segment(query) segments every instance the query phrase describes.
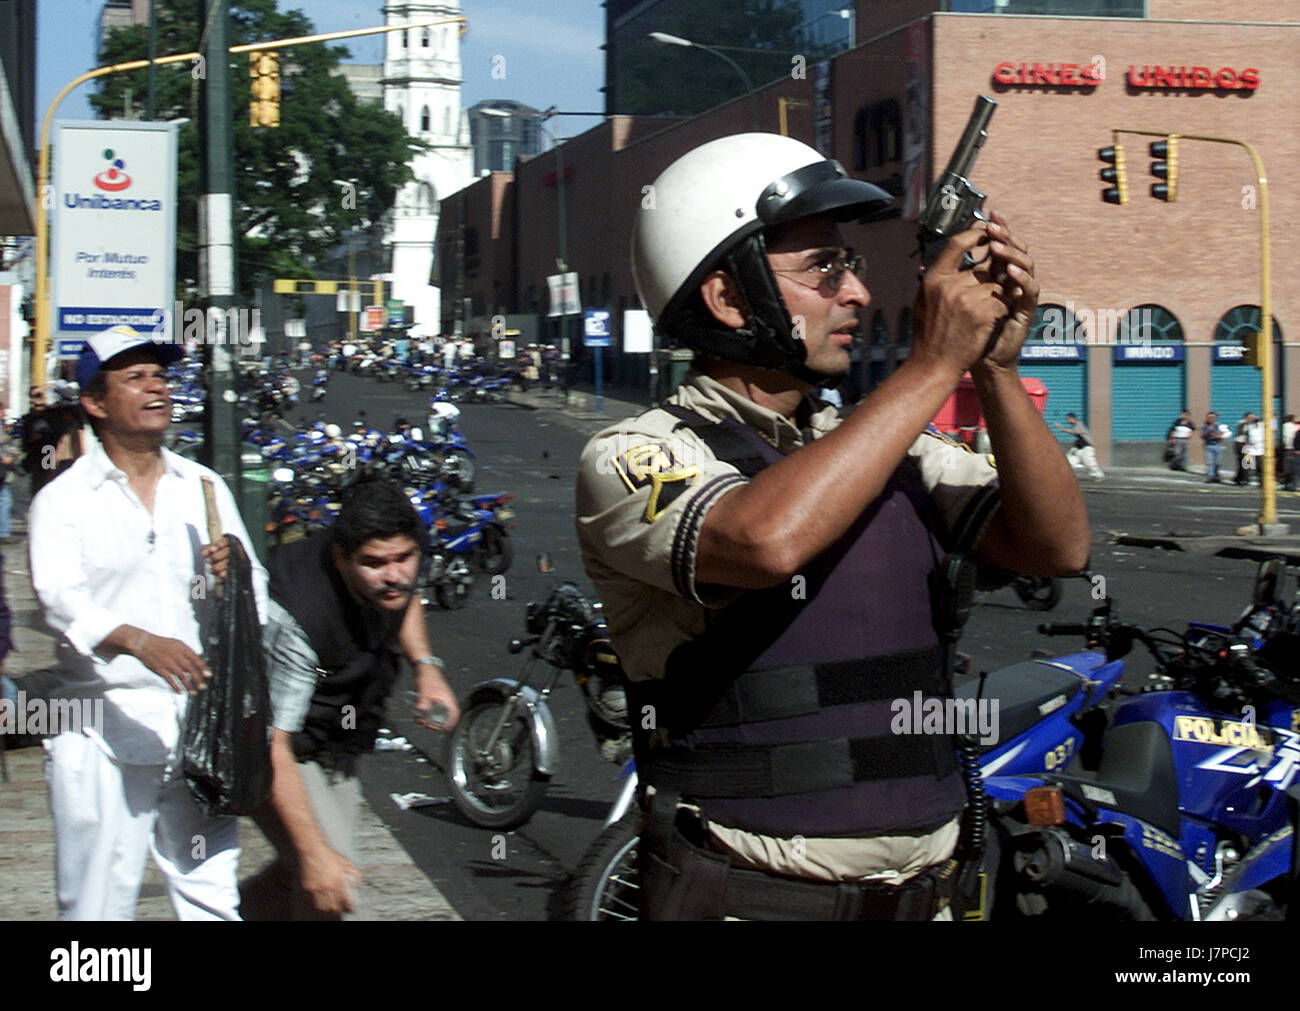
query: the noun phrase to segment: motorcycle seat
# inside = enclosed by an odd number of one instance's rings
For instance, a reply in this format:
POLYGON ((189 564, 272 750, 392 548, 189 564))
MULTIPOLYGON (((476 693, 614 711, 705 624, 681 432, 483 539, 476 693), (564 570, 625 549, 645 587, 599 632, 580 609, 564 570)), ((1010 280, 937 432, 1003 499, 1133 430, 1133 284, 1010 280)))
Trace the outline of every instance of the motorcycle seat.
MULTIPOLYGON (((1083 681, 1080 676, 1057 665, 1039 660, 1028 660, 991 672, 985 678, 983 699, 998 700, 998 742, 983 750, 991 750, 1028 729, 1051 712, 1069 703, 1082 687, 1083 681)), ((980 679, 974 678, 954 690, 954 696, 959 699, 976 699, 979 695, 980 679)))

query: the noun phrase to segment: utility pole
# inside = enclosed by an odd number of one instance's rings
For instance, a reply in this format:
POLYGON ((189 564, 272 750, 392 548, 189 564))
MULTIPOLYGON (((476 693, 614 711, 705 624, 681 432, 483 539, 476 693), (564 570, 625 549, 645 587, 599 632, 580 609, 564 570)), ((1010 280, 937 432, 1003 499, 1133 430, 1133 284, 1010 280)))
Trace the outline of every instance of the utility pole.
POLYGON ((157 48, 157 19, 156 0, 150 0, 149 9, 149 20, 148 51, 149 63, 147 79, 147 99, 145 120, 154 121, 156 113, 156 70, 157 48))
POLYGON ((233 236, 233 110, 230 74, 229 0, 196 0, 199 23, 206 33, 203 54, 206 75, 200 95, 199 126, 201 157, 201 182, 198 207, 200 296, 205 298, 210 324, 206 331, 216 339, 204 342, 203 355, 208 384, 204 421, 204 461, 224 478, 243 510, 240 478, 238 424, 230 342, 245 335, 231 332, 232 309, 236 287, 233 236))

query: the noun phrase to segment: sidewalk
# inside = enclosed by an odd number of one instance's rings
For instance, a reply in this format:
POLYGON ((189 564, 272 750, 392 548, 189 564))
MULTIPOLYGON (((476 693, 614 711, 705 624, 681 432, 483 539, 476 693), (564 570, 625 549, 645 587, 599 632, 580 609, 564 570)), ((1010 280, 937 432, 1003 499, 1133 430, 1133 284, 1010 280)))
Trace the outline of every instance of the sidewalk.
MULTIPOLYGON (((35 745, 4 752, 9 781, 0 781, 0 920, 52 920, 58 916, 54 888, 54 838, 43 772, 43 750, 35 745)), ((358 867, 363 877, 359 895, 373 920, 381 921, 457 920, 461 919, 442 894, 419 869, 363 797, 358 835, 358 867)), ((24 521, 14 520, 15 543, 2 547, 5 591, 12 614, 15 649, 6 659, 3 670, 22 688, 24 677, 53 663, 54 637, 43 623, 29 578, 24 521)), ((250 818, 239 819, 241 880, 257 872, 274 858, 273 849, 250 818)), ((149 858, 136 914, 137 920, 172 920, 173 916, 162 876, 149 858)))

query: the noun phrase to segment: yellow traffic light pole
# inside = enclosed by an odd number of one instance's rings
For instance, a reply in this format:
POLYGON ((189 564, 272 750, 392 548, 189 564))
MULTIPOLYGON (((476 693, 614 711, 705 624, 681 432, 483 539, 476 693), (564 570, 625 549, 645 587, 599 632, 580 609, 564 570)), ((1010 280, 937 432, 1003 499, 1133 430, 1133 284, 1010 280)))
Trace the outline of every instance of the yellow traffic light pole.
MULTIPOLYGON (((45 362, 50 336, 49 274, 48 267, 49 237, 46 213, 49 209, 49 137, 55 111, 65 97, 76 87, 88 81, 118 73, 142 69, 151 66, 190 62, 200 58, 199 52, 187 52, 155 58, 129 61, 97 68, 74 79, 63 87, 50 103, 43 121, 38 163, 38 190, 42 205, 36 221, 35 307, 36 325, 32 351, 31 386, 43 385, 45 381, 45 362)), ((462 36, 468 27, 467 17, 459 16, 434 21, 388 26, 379 26, 230 46, 228 52, 234 54, 271 50, 332 40, 459 23, 462 36)))
POLYGON ((1258 523, 1260 533, 1286 533, 1285 526, 1278 530, 1275 466, 1276 457, 1273 430, 1275 415, 1273 406, 1274 386, 1274 362, 1271 311, 1271 264, 1269 246, 1268 183, 1261 157, 1253 145, 1245 141, 1224 137, 1121 128, 1112 128, 1112 134, 1117 146, 1120 133, 1165 138, 1174 137, 1179 141, 1196 141, 1234 145, 1245 149, 1252 161, 1257 177, 1260 217, 1261 307, 1261 327, 1254 343, 1258 351, 1257 363, 1261 372, 1262 400, 1262 423, 1265 434, 1265 450, 1261 474, 1262 503, 1258 523))

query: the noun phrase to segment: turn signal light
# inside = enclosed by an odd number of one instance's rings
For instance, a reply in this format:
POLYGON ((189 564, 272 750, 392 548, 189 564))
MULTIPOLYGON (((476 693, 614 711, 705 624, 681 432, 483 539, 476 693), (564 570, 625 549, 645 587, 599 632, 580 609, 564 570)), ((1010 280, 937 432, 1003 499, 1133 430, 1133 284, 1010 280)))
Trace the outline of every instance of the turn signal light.
POLYGON ((1024 796, 1024 805, 1028 824, 1038 826, 1059 825, 1065 822, 1065 810, 1062 790, 1057 786, 1032 787, 1024 796))

